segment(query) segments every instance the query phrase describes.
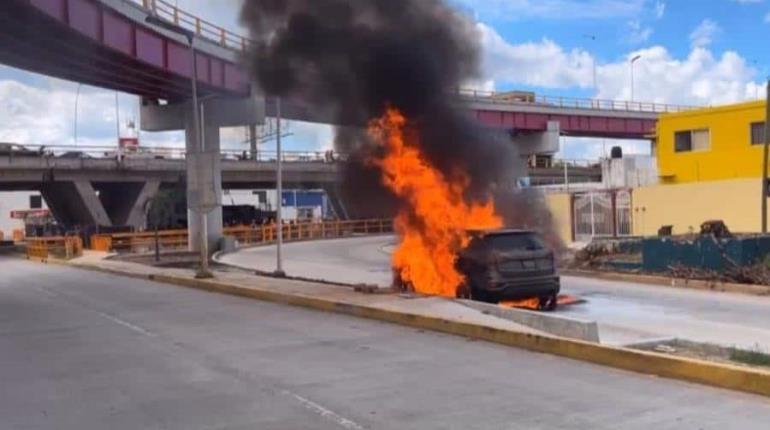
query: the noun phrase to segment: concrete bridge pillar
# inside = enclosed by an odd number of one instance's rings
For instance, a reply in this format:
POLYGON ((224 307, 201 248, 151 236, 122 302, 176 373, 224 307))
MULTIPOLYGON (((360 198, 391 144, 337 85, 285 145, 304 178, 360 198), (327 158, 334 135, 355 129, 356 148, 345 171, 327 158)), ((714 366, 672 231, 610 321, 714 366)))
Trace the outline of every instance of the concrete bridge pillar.
POLYGON ((67 226, 84 225, 113 226, 112 222, 100 200, 98 195, 91 182, 83 180, 78 181, 46 182, 41 186, 41 193, 57 221, 67 226))
POLYGON ((160 131, 185 130, 186 154, 188 221, 188 240, 191 251, 200 249, 198 227, 198 220, 201 215, 206 217, 209 246, 208 248, 212 253, 218 249, 219 242, 223 235, 223 225, 221 203, 222 199, 220 145, 220 128, 264 124, 264 100, 255 96, 238 99, 207 99, 202 102, 201 113, 204 145, 201 150, 194 127, 193 112, 190 102, 164 105, 143 101, 140 114, 142 131, 160 131), (193 213, 199 199, 214 201, 215 208, 204 215, 193 213), (211 199, 203 198, 205 193, 214 193, 211 199))

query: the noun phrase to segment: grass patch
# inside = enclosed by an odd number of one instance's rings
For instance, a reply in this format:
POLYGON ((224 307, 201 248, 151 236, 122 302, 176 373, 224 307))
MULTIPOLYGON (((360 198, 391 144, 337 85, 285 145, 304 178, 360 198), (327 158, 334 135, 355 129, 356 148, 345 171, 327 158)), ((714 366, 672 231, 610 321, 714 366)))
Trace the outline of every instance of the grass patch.
POLYGON ((756 366, 770 367, 770 354, 755 350, 745 350, 734 348, 730 348, 729 353, 729 359, 736 362, 756 366))

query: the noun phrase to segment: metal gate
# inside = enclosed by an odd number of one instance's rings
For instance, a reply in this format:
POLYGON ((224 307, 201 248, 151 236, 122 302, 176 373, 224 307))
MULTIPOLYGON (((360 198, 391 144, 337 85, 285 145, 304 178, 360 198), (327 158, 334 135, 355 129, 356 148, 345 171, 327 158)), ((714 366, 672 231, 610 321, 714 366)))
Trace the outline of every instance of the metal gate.
POLYGON ((573 194, 573 230, 576 241, 588 241, 594 237, 604 237, 627 236, 632 233, 631 218, 631 196, 629 191, 625 190, 615 191, 599 191, 573 194))
POLYGON ((630 236, 632 233, 632 216, 631 193, 626 190, 621 190, 616 193, 614 197, 615 197, 616 233, 617 236, 630 236))

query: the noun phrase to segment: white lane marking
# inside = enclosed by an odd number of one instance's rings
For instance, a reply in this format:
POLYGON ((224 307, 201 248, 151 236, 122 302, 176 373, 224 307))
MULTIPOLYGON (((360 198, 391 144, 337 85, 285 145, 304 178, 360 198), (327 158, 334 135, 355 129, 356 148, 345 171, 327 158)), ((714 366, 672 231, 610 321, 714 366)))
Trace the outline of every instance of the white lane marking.
POLYGON ((123 326, 136 332, 150 337, 158 336, 156 334, 148 331, 140 327, 128 322, 108 314, 103 312, 96 311, 96 313, 102 317, 107 319, 113 322, 123 326))
POLYGON ((303 405, 307 409, 320 415, 321 416, 334 422, 345 429, 356 430, 364 430, 365 428, 357 423, 334 412, 310 400, 290 391, 283 391, 284 394, 293 398, 303 405))

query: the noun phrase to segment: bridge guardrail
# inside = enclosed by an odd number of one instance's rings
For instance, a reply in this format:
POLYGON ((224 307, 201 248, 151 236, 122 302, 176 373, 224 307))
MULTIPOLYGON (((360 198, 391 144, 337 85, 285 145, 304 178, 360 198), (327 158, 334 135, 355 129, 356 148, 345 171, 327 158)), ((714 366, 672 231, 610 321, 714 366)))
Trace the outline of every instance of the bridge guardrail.
MULTIPOLYGON (((120 155, 116 146, 37 145, 27 145, 13 144, 13 147, 0 147, 0 156, 7 156, 12 159, 18 157, 35 157, 61 159, 117 159, 119 155, 126 159, 158 159, 183 160, 186 155, 185 149, 172 147, 141 147, 129 150, 124 150, 120 155)), ((287 162, 332 162, 343 161, 348 158, 348 154, 334 151, 282 151, 282 161, 287 162)), ((277 152, 273 150, 261 150, 252 155, 248 150, 224 149, 220 151, 222 161, 248 161, 273 162, 277 160, 277 152)))
MULTIPOLYGON (((149 231, 130 233, 98 234, 91 236, 91 249, 100 251, 125 253, 148 252, 155 248, 156 241, 161 249, 168 250, 175 250, 186 249, 188 245, 187 236, 187 230, 177 229, 177 230, 149 231)), ((283 225, 283 237, 285 241, 294 241, 342 237, 358 234, 374 234, 391 232, 393 228, 393 220, 379 219, 370 219, 366 220, 289 223, 283 225)), ((271 224, 260 226, 233 226, 224 228, 224 235, 234 237, 238 246, 246 246, 272 243, 276 241, 277 233, 277 227, 271 224)))
POLYGON ((168 21, 178 26, 194 32, 198 36, 218 44, 224 47, 240 51, 244 51, 250 46, 251 41, 247 38, 203 19, 197 16, 185 11, 165 0, 141 0, 141 3, 144 8, 149 10, 157 17, 168 21))
POLYGON ((81 238, 76 236, 59 236, 55 237, 43 237, 27 238, 25 245, 27 258, 32 258, 46 260, 52 257, 67 260, 81 256, 83 252, 83 243, 81 238))
POLYGON ((506 105, 519 105, 566 108, 616 111, 650 113, 669 113, 686 111, 701 108, 697 106, 691 106, 661 103, 617 100, 584 98, 540 95, 532 93, 518 93, 514 94, 503 92, 487 91, 468 89, 457 89, 457 95, 463 98, 490 103, 506 105))

